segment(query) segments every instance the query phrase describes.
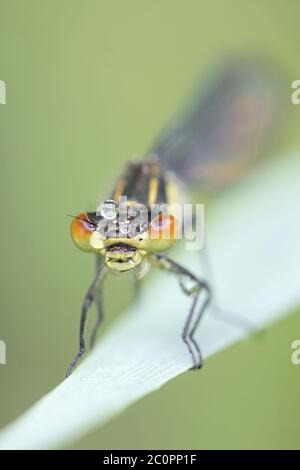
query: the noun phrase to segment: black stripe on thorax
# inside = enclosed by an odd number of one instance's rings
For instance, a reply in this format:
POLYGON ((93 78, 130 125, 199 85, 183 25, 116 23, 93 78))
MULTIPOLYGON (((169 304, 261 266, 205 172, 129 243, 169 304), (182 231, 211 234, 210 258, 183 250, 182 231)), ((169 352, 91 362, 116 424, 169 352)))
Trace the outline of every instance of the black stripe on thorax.
POLYGON ((116 184, 112 197, 116 201, 122 196, 126 196, 130 200, 135 200, 144 204, 149 204, 149 195, 152 195, 152 203, 166 203, 166 182, 164 177, 161 173, 157 162, 153 161, 148 162, 142 161, 138 161, 129 164, 125 171, 116 184))

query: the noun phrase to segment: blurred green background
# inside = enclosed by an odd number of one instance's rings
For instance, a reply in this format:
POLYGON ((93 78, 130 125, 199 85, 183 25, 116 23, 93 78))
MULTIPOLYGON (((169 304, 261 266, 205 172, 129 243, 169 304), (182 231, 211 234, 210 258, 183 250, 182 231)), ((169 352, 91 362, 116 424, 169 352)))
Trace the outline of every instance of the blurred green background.
MULTIPOLYGON (((94 259, 76 250, 70 239, 68 214, 91 208, 101 195, 106 196, 112 182, 127 159, 142 154, 158 131, 182 101, 197 76, 204 76, 218 60, 233 52, 258 52, 274 58, 285 72, 288 90, 292 81, 300 78, 299 50, 300 38, 299 22, 300 4, 297 0, 205 0, 160 0, 149 2, 144 0, 106 1, 86 0, 0 0, 0 78, 7 83, 7 105, 0 106, 1 196, 1 303, 0 336, 7 344, 7 366, 0 366, 0 426, 5 425, 63 379, 65 369, 77 347, 79 308, 94 268, 94 259)), ((300 413, 299 402, 300 368, 290 364, 291 342, 300 336, 300 316, 296 313, 271 328, 262 342, 250 341, 239 344, 209 360, 202 373, 187 373, 133 406, 123 414, 77 443, 75 448, 300 448, 300 413)), ((105 331, 117 315, 131 299, 130 289, 112 300, 114 282, 107 286, 105 331)), ((299 142, 300 107, 290 105, 291 121, 278 150, 283 151, 299 142)))

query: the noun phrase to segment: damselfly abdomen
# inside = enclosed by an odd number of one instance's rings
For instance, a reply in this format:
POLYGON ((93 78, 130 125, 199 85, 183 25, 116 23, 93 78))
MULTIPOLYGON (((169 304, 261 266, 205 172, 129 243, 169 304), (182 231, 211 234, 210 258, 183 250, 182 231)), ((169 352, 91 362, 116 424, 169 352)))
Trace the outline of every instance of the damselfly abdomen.
POLYGON ((211 299, 211 290, 207 282, 174 261, 166 254, 183 232, 182 223, 176 215, 175 206, 181 203, 181 186, 179 180, 200 185, 201 188, 219 186, 235 179, 252 159, 258 156, 262 143, 270 133, 277 119, 279 98, 277 84, 273 74, 259 63, 247 60, 233 62, 221 71, 205 97, 196 97, 186 113, 165 130, 143 160, 129 163, 108 198, 93 212, 84 212, 74 218, 71 227, 71 234, 74 242, 83 251, 95 253, 97 257, 97 272, 84 300, 81 313, 79 350, 66 372, 68 377, 86 348, 85 333, 87 312, 94 301, 97 307, 98 316, 91 340, 92 345, 103 316, 101 293, 101 285, 107 271, 121 273, 133 271, 139 277, 143 276, 151 265, 178 275, 183 292, 192 298, 192 305, 183 327, 182 338, 191 356, 194 368, 200 368, 203 363, 200 347, 193 336, 211 299), (198 307, 199 295, 203 292, 205 298, 198 307), (186 278, 189 282, 189 286, 184 282, 186 278))

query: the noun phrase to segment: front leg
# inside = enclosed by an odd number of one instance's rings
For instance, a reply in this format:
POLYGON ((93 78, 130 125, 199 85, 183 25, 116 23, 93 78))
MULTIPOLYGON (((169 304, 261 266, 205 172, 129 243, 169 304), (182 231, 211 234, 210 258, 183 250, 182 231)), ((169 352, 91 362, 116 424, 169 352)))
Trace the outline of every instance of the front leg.
MULTIPOLYGON (((96 321, 91 334, 90 341, 90 349, 93 349, 95 342, 98 330, 104 318, 102 296, 103 298, 102 291, 102 283, 103 285, 102 281, 101 284, 95 291, 95 295, 94 299, 96 307, 96 315, 97 313, 96 321)), ((103 257, 97 253, 96 258, 96 274, 98 271, 103 263, 103 257)))
POLYGON ((158 267, 167 271, 175 274, 180 278, 179 281, 181 287, 185 294, 192 297, 193 301, 185 322, 181 336, 183 341, 186 345, 189 352, 192 358, 193 364, 193 369, 200 369, 203 365, 203 359, 200 348, 195 339, 194 340, 194 335, 202 317, 211 300, 211 291, 209 286, 206 282, 201 280, 190 271, 176 262, 161 254, 154 254, 149 256, 149 261, 158 267), (204 289, 206 293, 206 297, 197 313, 197 306, 200 294, 204 289), (184 279, 192 282, 192 286, 186 286, 184 283, 184 279))
POLYGON ((85 343, 85 333, 87 314, 90 307, 95 298, 96 293, 98 285, 104 277, 106 270, 102 264, 101 264, 98 269, 95 277, 91 285, 86 294, 82 307, 80 320, 79 343, 79 350, 72 361, 67 370, 66 375, 66 379, 71 374, 75 366, 80 358, 84 353, 86 348, 85 343))

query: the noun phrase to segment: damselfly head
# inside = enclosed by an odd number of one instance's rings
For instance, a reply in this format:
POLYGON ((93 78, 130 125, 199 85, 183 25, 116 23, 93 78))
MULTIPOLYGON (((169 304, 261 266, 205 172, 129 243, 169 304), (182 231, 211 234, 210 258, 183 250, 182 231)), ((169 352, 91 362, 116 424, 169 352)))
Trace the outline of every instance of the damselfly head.
POLYGON ((100 213, 96 212, 91 212, 82 213, 73 218, 71 226, 71 235, 73 240, 77 247, 84 251, 97 253, 103 255, 106 265, 114 271, 123 272, 132 270, 139 266, 143 259, 153 253, 157 253, 167 251, 176 241, 175 233, 177 224, 174 216, 170 214, 164 213, 153 214, 147 209, 143 211, 139 204, 131 205, 125 215, 119 212, 118 205, 112 201, 106 201, 102 207, 100 213))

